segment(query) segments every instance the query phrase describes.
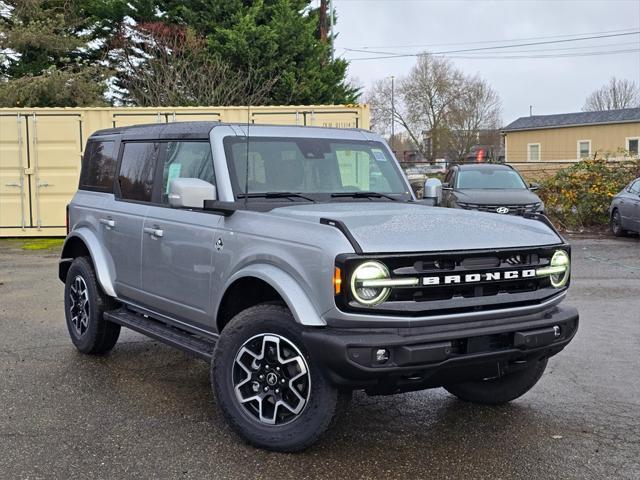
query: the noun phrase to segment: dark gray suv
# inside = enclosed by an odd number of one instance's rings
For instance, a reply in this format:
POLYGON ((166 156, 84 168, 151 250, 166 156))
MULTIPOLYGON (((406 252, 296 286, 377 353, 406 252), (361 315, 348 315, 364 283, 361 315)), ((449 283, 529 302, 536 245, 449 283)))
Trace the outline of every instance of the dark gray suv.
MULTIPOLYGON (((280 451, 306 449, 320 436, 354 389, 376 396, 443 386, 461 400, 483 404, 506 403, 526 393, 540 379, 549 358, 562 350, 577 333, 578 312, 563 303, 570 281, 570 248, 543 216, 514 217, 430 207, 416 200, 388 145, 369 131, 196 122, 119 128, 96 132, 88 139, 78 190, 68 207, 69 231, 60 259, 59 278, 65 283, 64 302, 67 327, 73 343, 84 354, 104 354, 114 347, 123 326, 191 353, 209 362, 217 404, 233 429, 254 446, 280 451)), ((439 186, 428 184, 424 191, 439 196, 439 186)))
POLYGON ((475 163, 452 166, 446 175, 443 185, 443 206, 470 210, 515 215, 522 215, 530 213, 544 213, 544 205, 540 198, 533 192, 538 188, 538 184, 527 184, 517 171, 512 166, 504 164, 493 164, 475 163))

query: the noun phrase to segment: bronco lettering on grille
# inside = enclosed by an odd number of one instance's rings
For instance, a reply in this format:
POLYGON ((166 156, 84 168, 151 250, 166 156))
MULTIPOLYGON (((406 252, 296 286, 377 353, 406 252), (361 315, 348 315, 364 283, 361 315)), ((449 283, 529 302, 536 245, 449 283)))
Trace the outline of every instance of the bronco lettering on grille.
POLYGON ((437 276, 423 277, 422 282, 423 286, 473 283, 485 281, 491 281, 510 280, 528 278, 532 278, 536 276, 536 272, 535 269, 530 269, 526 270, 516 270, 500 272, 492 272, 476 273, 461 275, 455 275, 437 276))

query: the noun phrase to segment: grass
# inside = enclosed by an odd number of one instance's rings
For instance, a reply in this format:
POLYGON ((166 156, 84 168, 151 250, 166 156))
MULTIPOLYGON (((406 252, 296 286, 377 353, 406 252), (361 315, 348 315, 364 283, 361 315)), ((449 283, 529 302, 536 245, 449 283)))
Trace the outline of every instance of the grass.
POLYGON ((64 238, 41 238, 38 237, 34 238, 18 238, 8 239, 7 241, 14 244, 23 250, 32 251, 38 251, 60 249, 64 243, 64 238))

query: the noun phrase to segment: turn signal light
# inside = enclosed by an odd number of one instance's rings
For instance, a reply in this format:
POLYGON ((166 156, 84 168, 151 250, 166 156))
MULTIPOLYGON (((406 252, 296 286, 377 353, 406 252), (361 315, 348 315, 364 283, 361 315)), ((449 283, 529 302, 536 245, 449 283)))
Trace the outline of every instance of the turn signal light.
POLYGON ((333 281, 334 291, 335 295, 339 295, 341 293, 342 281, 341 269, 339 267, 335 267, 334 270, 333 281))

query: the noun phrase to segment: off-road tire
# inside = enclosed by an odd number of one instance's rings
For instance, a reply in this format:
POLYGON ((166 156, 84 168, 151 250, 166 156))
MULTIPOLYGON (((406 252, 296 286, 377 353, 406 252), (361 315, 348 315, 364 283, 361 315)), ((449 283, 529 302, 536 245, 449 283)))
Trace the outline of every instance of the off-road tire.
POLYGON ((247 442, 257 447, 269 450, 283 452, 292 452, 304 450, 317 441, 331 423, 339 406, 339 394, 335 386, 326 379, 316 361, 308 355, 302 340, 302 327, 296 323, 289 309, 281 305, 261 304, 245 310, 235 316, 223 330, 214 350, 211 368, 211 380, 215 396, 230 427, 235 431, 247 442), (291 422, 280 425, 267 425, 251 415, 241 404, 235 394, 233 371, 237 354, 245 343, 255 337, 264 334, 274 334, 282 337, 297 348, 308 367, 310 383, 309 396, 304 408, 291 422))
POLYGON ((526 393, 538 382, 545 370, 547 363, 547 359, 535 361, 530 367, 511 373, 499 378, 479 381, 466 382, 458 384, 450 385, 444 387, 447 391, 464 401, 478 404, 493 405, 498 405, 507 403, 518 398, 526 393))
POLYGON ((103 292, 98 282, 90 259, 86 257, 78 257, 73 260, 66 277, 64 296, 65 317, 67 326, 72 342, 79 351, 86 354, 103 354, 111 350, 117 342, 120 332, 120 325, 107 321, 103 317, 103 313, 115 307, 115 301, 103 292), (72 307, 73 302, 72 297, 75 282, 82 283, 86 288, 88 303, 88 312, 86 324, 80 330, 74 325, 72 307), (82 281, 78 282, 79 277, 82 281))
POLYGON ((614 209, 611 215, 610 224, 610 229, 614 236, 618 237, 622 237, 626 236, 627 232, 622 228, 622 222, 620 214, 618 209, 614 209))

